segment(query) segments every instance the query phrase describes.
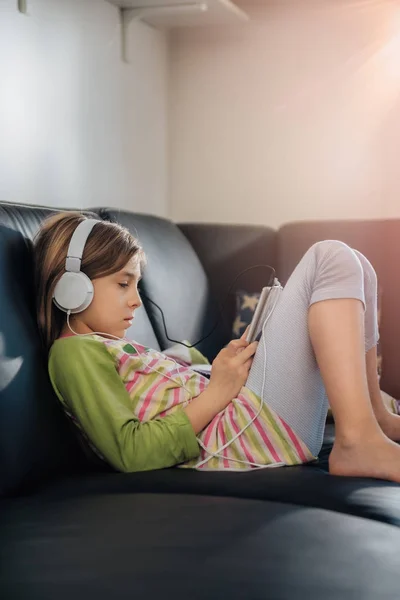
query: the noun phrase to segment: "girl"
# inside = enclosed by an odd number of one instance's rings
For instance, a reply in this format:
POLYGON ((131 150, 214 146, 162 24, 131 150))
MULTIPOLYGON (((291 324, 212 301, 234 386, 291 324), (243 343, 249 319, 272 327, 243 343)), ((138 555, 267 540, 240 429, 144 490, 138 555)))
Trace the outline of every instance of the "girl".
POLYGON ((308 250, 294 271, 264 329, 260 343, 247 343, 243 337, 230 342, 213 361, 210 379, 192 370, 189 362, 209 362, 197 350, 191 349, 189 360, 171 361, 175 348, 160 353, 123 337, 142 304, 137 287, 146 263, 143 249, 126 228, 104 221, 95 222, 83 246, 80 269, 91 280, 94 293, 88 306, 70 315, 57 301, 57 284, 65 271, 67 254, 72 235, 86 218, 78 212, 56 214, 45 221, 35 240, 35 270, 38 295, 38 323, 45 347, 49 353, 48 364, 52 385, 65 411, 75 424, 81 436, 100 457, 117 470, 126 472, 156 469, 174 466, 213 470, 247 470, 261 467, 299 464, 314 460, 320 451, 329 400, 336 423, 336 437, 329 461, 331 474, 374 477, 400 482, 400 449, 392 440, 400 440, 400 417, 389 413, 382 402, 377 375, 377 284, 375 272, 365 257, 342 242, 328 241, 317 243, 308 250))

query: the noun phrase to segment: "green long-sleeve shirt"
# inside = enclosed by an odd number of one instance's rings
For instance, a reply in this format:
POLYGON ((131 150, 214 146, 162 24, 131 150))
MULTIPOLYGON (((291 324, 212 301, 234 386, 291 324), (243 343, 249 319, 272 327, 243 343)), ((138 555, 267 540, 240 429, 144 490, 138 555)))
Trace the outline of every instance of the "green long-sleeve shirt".
POLYGON ((103 343, 89 337, 71 336, 57 340, 50 350, 48 367, 51 381, 57 396, 68 413, 72 413, 91 442, 111 465, 116 469, 125 472, 152 470, 173 466, 199 456, 199 447, 194 430, 184 410, 180 408, 171 414, 144 422, 135 417, 132 410, 132 401, 117 370, 113 358, 103 343))

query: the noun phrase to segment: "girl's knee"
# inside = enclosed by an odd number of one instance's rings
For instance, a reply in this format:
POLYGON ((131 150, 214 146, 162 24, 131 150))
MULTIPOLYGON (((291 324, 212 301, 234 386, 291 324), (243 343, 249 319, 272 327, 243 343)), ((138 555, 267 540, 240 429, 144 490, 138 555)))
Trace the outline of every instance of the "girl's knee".
POLYGON ((361 270, 365 280, 370 284, 377 285, 377 276, 373 266, 367 258, 362 253, 343 242, 338 240, 323 240, 325 241, 318 242, 311 247, 319 258, 326 258, 344 265, 348 268, 353 268, 357 273, 361 270))
POLYGON ((350 246, 343 242, 338 240, 325 240, 314 243, 311 247, 310 250, 314 252, 319 256, 327 254, 336 254, 340 253, 343 254, 347 254, 353 251, 350 246))
POLYGON ((377 276, 376 272, 374 268, 368 259, 359 251, 354 249, 354 251, 358 258, 362 266, 364 273, 365 278, 367 282, 377 288, 377 276))
POLYGON ((342 271, 353 274, 354 276, 363 278, 363 266, 361 261, 356 252, 344 242, 337 240, 325 240, 315 243, 309 250, 315 255, 317 267, 318 266, 322 268, 327 266, 336 267, 342 271))

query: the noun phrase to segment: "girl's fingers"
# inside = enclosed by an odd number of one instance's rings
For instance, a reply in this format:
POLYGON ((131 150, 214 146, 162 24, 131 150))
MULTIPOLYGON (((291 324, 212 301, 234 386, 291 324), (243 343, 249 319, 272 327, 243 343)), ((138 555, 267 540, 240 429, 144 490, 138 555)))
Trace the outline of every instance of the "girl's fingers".
POLYGON ((250 369, 251 366, 253 361, 253 357, 251 357, 251 358, 247 360, 245 364, 246 368, 250 369))
POLYGON ((231 341, 230 344, 233 348, 246 347, 248 344, 249 343, 245 340, 241 338, 240 339, 236 339, 231 341))
POLYGON ((241 339, 246 340, 246 336, 250 326, 248 325, 244 332, 240 338, 241 339))
POLYGON ((238 354, 239 353, 249 346, 249 342, 246 341, 244 337, 248 329, 248 326, 246 330, 239 339, 237 339, 231 340, 226 348, 231 350, 234 354, 238 354))
POLYGON ((240 357, 240 363, 244 362, 248 359, 254 355, 257 349, 258 343, 257 341, 250 343, 247 347, 241 349, 237 356, 240 357))

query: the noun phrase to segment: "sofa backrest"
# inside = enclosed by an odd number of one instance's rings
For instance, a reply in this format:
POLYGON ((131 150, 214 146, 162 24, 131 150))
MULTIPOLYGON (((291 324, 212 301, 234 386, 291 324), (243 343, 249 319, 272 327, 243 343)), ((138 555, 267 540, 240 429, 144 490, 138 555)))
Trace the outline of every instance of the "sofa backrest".
POLYGON ((213 296, 222 307, 222 316, 228 331, 226 343, 232 336, 232 325, 236 316, 236 292, 240 290, 252 293, 257 293, 261 291, 262 287, 266 286, 271 274, 268 264, 277 270, 278 266, 276 242, 278 233, 274 229, 264 225, 191 223, 179 223, 178 225, 193 247, 207 274, 213 296))
POLYGON ((9 493, 55 474, 87 467, 85 456, 77 442, 54 394, 48 378, 46 359, 40 345, 35 315, 35 294, 33 278, 32 239, 43 219, 55 212, 51 209, 0 203, 0 495, 9 493))

